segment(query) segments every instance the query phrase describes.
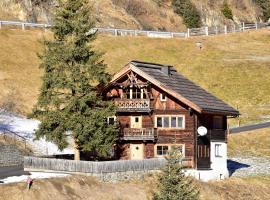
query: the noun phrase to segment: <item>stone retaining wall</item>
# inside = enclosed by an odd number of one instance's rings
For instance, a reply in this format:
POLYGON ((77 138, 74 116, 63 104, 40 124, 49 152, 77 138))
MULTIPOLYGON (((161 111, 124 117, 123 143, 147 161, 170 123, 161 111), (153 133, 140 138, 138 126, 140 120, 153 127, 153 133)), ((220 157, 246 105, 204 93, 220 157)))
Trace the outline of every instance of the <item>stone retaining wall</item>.
POLYGON ((17 149, 18 148, 14 145, 2 144, 0 144, 0 167, 17 166, 22 166, 23 164, 23 155, 21 151, 17 149))

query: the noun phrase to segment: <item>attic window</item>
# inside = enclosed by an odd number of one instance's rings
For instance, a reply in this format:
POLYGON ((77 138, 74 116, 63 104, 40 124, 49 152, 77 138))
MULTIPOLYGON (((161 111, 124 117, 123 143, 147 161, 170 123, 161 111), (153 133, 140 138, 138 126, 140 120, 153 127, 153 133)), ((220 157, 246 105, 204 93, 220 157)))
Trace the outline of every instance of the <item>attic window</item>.
POLYGON ((162 93, 160 93, 160 100, 162 101, 166 101, 167 99, 167 98, 166 94, 162 93))

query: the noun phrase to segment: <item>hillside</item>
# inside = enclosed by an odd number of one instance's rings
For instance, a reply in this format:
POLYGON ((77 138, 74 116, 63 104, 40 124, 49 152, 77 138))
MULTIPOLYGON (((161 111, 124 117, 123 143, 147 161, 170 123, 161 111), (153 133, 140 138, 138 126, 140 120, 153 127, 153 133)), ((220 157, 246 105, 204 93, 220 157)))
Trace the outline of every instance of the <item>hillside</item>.
MULTIPOLYGON (((140 60, 174 65, 178 71, 236 108, 238 107, 241 113, 241 123, 248 123, 256 121, 269 120, 270 116, 270 72, 269 68, 270 60, 269 54, 270 50, 269 46, 270 34, 269 30, 263 30, 238 34, 223 35, 212 37, 199 37, 188 39, 155 39, 140 37, 136 38, 132 37, 116 37, 100 35, 95 43, 96 49, 107 52, 104 56, 105 61, 108 65, 108 69, 110 73, 115 73, 128 62, 135 59, 140 60), (202 42, 203 46, 202 51, 196 46, 196 42, 202 42)), ((39 42, 44 36, 48 36, 51 34, 40 31, 0 30, 0 101, 2 106, 19 113, 25 114, 30 112, 36 100, 41 82, 40 77, 42 73, 38 67, 39 63, 36 53, 41 51, 41 46, 39 42)))
POLYGON ((253 131, 245 132, 242 133, 229 135, 228 140, 228 153, 230 157, 235 156, 239 156, 243 157, 247 156, 251 157, 252 156, 263 157, 270 158, 270 128, 264 128, 266 129, 261 129, 253 131))
MULTIPOLYGON (((155 188, 155 179, 152 177, 147 177, 143 180, 115 183, 102 183, 98 182, 91 177, 73 176, 74 177, 62 178, 55 178, 40 180, 35 180, 32 188, 29 192, 26 188, 26 183, 15 183, 7 185, 2 185, 0 188, 1 199, 6 200, 13 200, 22 199, 27 200, 38 199, 42 200, 53 199, 63 200, 70 199, 84 199, 115 200, 123 199, 128 200, 146 200, 151 198, 151 193, 155 188)), ((261 200, 270 199, 270 187, 269 189, 270 180, 270 176, 253 176, 255 177, 241 178, 233 178, 222 181, 216 181, 205 183, 197 182, 198 187, 202 189, 200 195, 202 200, 255 200, 253 199, 261 200)))
MULTIPOLYGON (((99 1, 89 0, 89 1, 93 7, 94 15, 97 21, 97 25, 103 27, 131 28, 142 29, 158 30, 181 31, 185 29, 182 18, 175 14, 171 4, 171 0, 97 0, 99 1)), ((1 0, 0 5, 0 19, 18 20, 36 22, 52 23, 53 19, 53 14, 54 8, 58 5, 57 0, 1 0)), ((214 1, 198 0, 190 0, 196 7, 201 16, 202 25, 215 26, 215 25, 232 24, 233 21, 225 18, 221 11, 223 2, 223 0, 214 1)), ((245 0, 229 0, 228 2, 233 14, 233 18, 234 22, 240 25, 242 21, 247 22, 251 22, 260 21, 262 17, 262 11, 253 1, 245 0)))

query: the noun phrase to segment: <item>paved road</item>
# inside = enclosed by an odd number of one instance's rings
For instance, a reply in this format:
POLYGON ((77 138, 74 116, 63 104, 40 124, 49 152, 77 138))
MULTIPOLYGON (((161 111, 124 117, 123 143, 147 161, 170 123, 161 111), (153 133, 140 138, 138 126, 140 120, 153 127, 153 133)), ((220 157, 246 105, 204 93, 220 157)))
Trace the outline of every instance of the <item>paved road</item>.
POLYGON ((241 127, 231 128, 230 130, 230 134, 233 133, 231 134, 238 133, 247 131, 251 131, 253 130, 265 128, 270 127, 270 122, 266 122, 257 124, 243 126, 241 127))
POLYGON ((24 171, 23 167, 21 166, 19 167, 0 167, 0 179, 2 179, 6 178, 10 176, 16 176, 25 175, 29 175, 29 173, 24 171))

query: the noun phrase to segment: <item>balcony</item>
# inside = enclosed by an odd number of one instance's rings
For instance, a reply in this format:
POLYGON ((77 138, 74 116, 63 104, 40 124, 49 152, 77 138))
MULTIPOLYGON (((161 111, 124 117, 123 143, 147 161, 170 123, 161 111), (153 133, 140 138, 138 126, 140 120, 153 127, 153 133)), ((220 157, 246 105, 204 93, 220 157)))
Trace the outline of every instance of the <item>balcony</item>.
POLYGON ((157 132, 155 128, 124 128, 122 131, 121 135, 121 139, 126 140, 152 140, 152 141, 156 139, 157 137, 157 132))
POLYGON ((115 104, 118 108, 117 111, 120 112, 150 112, 151 110, 151 108, 150 99, 117 99, 115 100, 115 104))

